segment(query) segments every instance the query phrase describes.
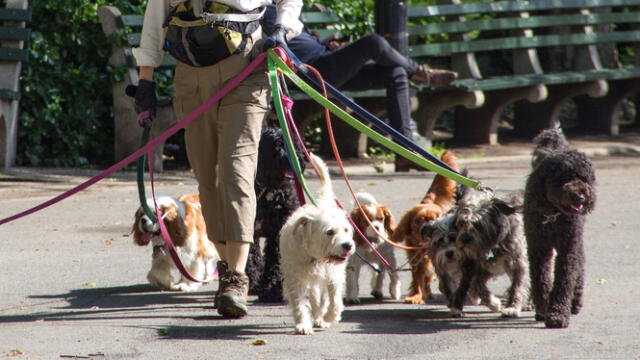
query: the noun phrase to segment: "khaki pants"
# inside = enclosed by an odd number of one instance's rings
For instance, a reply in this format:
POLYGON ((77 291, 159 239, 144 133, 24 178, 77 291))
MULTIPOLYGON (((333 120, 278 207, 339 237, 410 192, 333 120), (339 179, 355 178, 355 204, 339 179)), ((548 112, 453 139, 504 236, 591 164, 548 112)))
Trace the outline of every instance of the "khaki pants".
MULTIPOLYGON (((257 164, 257 154, 262 125, 268 110, 270 91, 265 68, 260 67, 230 93, 185 127, 185 134, 187 155, 196 177, 209 238, 213 241, 224 243, 228 241, 253 242, 253 234, 256 206, 254 181, 257 164)), ((260 39, 261 30, 257 30, 256 35, 247 42, 247 47, 243 54, 234 55, 214 65, 206 67, 191 67, 181 63, 176 66, 174 82, 174 108, 178 119, 184 118, 221 89, 230 80, 242 71, 259 51, 262 46, 260 39)))

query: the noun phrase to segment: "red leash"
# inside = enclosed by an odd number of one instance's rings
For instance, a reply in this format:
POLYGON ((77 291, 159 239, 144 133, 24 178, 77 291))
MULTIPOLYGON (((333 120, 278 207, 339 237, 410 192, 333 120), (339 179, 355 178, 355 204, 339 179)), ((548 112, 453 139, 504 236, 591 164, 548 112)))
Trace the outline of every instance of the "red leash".
POLYGON ((9 217, 0 220, 0 226, 39 211, 59 202, 85 189, 117 171, 134 161, 141 156, 166 140, 189 123, 202 114, 210 107, 236 87, 265 61, 267 53, 261 53, 239 74, 228 83, 217 93, 213 95, 210 99, 164 133, 122 160, 96 176, 77 186, 39 205, 9 217))

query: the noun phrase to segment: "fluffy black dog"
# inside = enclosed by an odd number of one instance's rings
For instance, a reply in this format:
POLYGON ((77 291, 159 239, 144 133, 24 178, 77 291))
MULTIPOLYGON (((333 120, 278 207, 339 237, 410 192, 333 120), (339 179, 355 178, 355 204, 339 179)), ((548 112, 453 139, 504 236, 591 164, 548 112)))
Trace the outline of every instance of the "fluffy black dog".
POLYGON ((530 266, 531 290, 536 313, 536 320, 545 322, 547 328, 564 328, 568 326, 571 314, 578 314, 583 304, 585 257, 583 242, 583 231, 586 215, 594 209, 596 197, 595 190, 595 172, 592 164, 584 153, 571 149, 560 129, 551 129, 542 131, 534 140, 536 147, 533 153, 532 171, 527 181, 525 189, 523 217, 528 248, 528 254, 530 266), (554 249, 556 253, 555 270, 551 270, 554 249))
MULTIPOLYGON (((294 174, 291 168, 282 133, 279 128, 265 127, 262 132, 261 139, 259 145, 258 164, 255 185, 257 201, 257 208, 254 235, 254 244, 252 244, 246 272, 250 280, 251 293, 258 296, 258 300, 262 302, 282 302, 282 279, 279 260, 279 233, 286 220, 299 206, 299 201, 294 182, 294 174), (264 255, 260 245, 262 239, 264 243, 264 255)), ((301 165, 304 169, 303 155, 298 146, 296 152, 301 165)))

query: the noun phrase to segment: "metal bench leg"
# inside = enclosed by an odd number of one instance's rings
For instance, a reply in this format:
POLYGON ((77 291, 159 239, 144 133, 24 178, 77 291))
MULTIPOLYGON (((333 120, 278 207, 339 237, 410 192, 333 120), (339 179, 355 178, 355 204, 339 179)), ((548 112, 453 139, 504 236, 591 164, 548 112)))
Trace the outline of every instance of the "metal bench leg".
POLYGON ((7 169, 15 164, 17 141, 18 113, 18 106, 19 102, 15 100, 0 100, 0 160, 4 169, 7 169))
POLYGON ((536 135, 542 130, 553 127, 560 123, 560 111, 567 101, 579 95, 586 94, 593 96, 601 96, 605 94, 608 88, 607 83, 603 81, 595 81, 588 83, 579 83, 559 85, 548 85, 549 95, 545 101, 538 103, 532 103, 520 102, 516 104, 514 114, 514 135, 530 139, 536 135))

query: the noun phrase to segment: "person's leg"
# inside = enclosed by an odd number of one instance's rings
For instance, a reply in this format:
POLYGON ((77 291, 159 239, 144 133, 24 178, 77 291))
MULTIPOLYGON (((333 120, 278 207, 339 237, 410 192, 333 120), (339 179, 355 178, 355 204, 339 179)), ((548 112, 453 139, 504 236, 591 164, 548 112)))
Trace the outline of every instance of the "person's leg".
POLYGON ((355 91, 379 88, 385 88, 387 91, 387 114, 390 126, 411 140, 412 136, 410 125, 411 118, 410 113, 410 91, 408 75, 403 67, 388 67, 370 64, 367 64, 361 68, 358 73, 341 87, 342 89, 355 91))
POLYGON ((362 68, 372 63, 384 67, 391 67, 389 68, 401 67, 409 74, 415 73, 418 69, 418 64, 411 60, 405 57, 392 47, 389 44, 386 40, 379 35, 375 34, 369 34, 349 44, 330 53, 324 55, 312 63, 311 65, 317 68, 323 75, 326 81, 338 88, 350 81, 362 68))
MULTIPOLYGON (((254 180, 257 167, 257 153, 262 124, 269 109, 268 105, 269 85, 263 69, 259 69, 251 75, 221 100, 218 112, 220 150, 218 154, 218 182, 223 211, 218 221, 222 223, 223 238, 226 244, 226 258, 229 270, 220 278, 227 286, 219 294, 217 302, 218 311, 221 315, 229 317, 241 317, 247 314, 246 300, 249 283, 247 275, 244 273, 253 236, 256 207, 254 180)), ((248 65, 251 58, 247 53, 245 57, 234 57, 234 61, 221 63, 219 70, 224 82, 229 80, 233 74, 238 74, 248 65)))

